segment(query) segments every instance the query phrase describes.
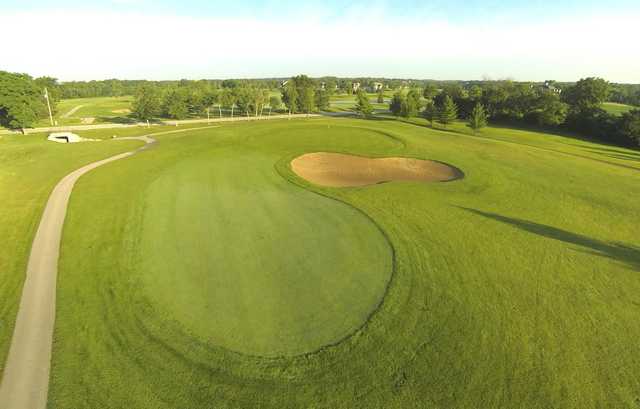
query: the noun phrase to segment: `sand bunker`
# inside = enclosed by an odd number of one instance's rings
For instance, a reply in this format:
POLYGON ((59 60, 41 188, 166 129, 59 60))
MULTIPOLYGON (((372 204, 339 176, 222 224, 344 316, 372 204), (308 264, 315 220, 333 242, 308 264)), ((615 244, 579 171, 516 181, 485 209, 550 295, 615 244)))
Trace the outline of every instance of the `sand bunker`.
POLYGON ((321 152, 305 154, 294 159, 291 163, 292 170, 298 175, 311 182, 319 185, 335 187, 363 186, 392 181, 412 181, 435 182, 449 181, 461 178, 465 175, 458 169, 439 162, 409 158, 394 157, 384 158, 369 158, 344 154, 321 152))

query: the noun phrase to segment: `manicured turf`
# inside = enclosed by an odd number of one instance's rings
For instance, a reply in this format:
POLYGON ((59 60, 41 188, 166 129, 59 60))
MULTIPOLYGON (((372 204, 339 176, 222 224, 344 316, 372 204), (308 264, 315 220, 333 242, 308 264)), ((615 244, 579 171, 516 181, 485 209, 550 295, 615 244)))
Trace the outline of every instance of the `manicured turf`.
POLYGON ((602 108, 606 110, 608 112, 612 114, 619 115, 621 115, 635 108, 637 109, 637 108, 630 105, 616 103, 608 102, 602 104, 602 108))
MULTIPOLYGON (((273 166, 280 156, 245 147, 209 148, 206 139, 197 155, 175 163, 172 157, 163 167, 146 189, 141 201, 142 221, 131 221, 141 225, 138 248, 132 250, 139 261, 133 274, 140 277, 147 296, 166 317, 173 317, 194 332, 198 337, 229 349, 260 356, 291 355, 314 351, 327 344, 337 342, 360 327, 382 299, 392 268, 391 248, 377 226, 352 207, 313 194, 290 184, 274 171, 273 166)), ((141 181, 138 187, 142 190, 149 181, 141 181)))
POLYGON ((225 125, 220 128, 160 136, 158 146, 139 155, 99 168, 80 180, 70 202, 62 251, 50 402, 51 408, 251 408, 347 408, 634 407, 640 397, 640 242, 639 238, 640 152, 551 135, 493 127, 474 137, 459 123, 447 130, 432 130, 422 123, 378 120, 312 119, 225 125), (428 184, 403 182, 344 189, 314 187, 290 172, 288 161, 303 152, 332 151, 372 156, 405 156, 442 161, 459 167, 467 176, 454 182, 428 184), (360 326, 383 284, 390 259, 394 270, 381 306, 360 326), (353 328, 359 328, 350 336, 310 354, 321 344, 334 341, 353 328), (382 233, 394 250, 390 254, 382 233))
POLYGON ((72 144, 64 145, 46 141, 46 135, 5 135, 0 138, 0 332, 0 375, 9 346, 25 273, 28 255, 33 237, 38 226, 40 216, 50 192, 58 181, 66 174, 88 163, 133 149, 139 142, 130 141, 72 144))

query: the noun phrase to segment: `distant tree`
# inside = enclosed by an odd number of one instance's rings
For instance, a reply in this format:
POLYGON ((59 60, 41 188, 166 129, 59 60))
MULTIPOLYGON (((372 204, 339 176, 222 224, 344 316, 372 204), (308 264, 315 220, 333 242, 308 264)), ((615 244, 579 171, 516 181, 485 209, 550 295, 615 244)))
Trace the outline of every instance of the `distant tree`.
POLYGON ((406 99, 411 101, 411 106, 415 108, 415 111, 412 111, 412 115, 410 116, 416 116, 418 112, 419 112, 423 105, 422 100, 422 94, 419 89, 414 89, 410 90, 407 94, 406 99))
POLYGON ((609 94, 610 84, 603 79, 591 77, 589 78, 582 79, 573 86, 565 90, 562 95, 566 103, 570 105, 572 111, 575 112, 585 111, 600 107, 601 104, 606 101, 609 94))
POLYGON ((282 100, 289 112, 289 114, 294 113, 298 111, 298 93, 297 89, 295 85, 292 81, 289 81, 284 87, 282 91, 282 100))
POLYGON ((384 103, 384 92, 382 88, 378 90, 377 95, 377 103, 384 103))
POLYGON ((539 106, 537 113, 537 123, 542 126, 557 126, 563 124, 566 119, 569 106, 561 101, 559 96, 557 94, 549 92, 544 92, 539 98, 537 105, 539 106))
POLYGON ((165 93, 162 108, 164 116, 174 119, 183 119, 187 117, 189 112, 188 101, 188 96, 184 89, 172 89, 165 93))
POLYGON ((438 110, 438 122, 442 123, 445 127, 457 119, 457 113, 458 109, 456 105, 451 97, 447 95, 438 110))
POLYGON ((421 94, 417 89, 413 89, 408 92, 401 105, 400 116, 407 118, 417 116, 420 110, 422 105, 421 98, 421 94))
POLYGON ((231 116, 233 119, 234 109, 237 99, 235 92, 230 88, 224 88, 219 95, 219 103, 226 109, 231 109, 231 116))
POLYGON ((34 79, 35 83, 40 90, 47 89, 47 92, 52 111, 55 114, 57 111, 57 103, 60 101, 62 93, 57 79, 52 77, 45 76, 34 79))
POLYGON ((219 104, 219 95, 217 91, 211 88, 207 88, 201 97, 200 101, 202 109, 206 111, 208 117, 210 108, 218 104, 219 111, 221 117, 221 110, 219 104))
POLYGON ((635 109, 630 111, 623 114, 620 120, 620 130, 623 136, 631 142, 633 142, 639 146, 640 146, 640 109, 635 109))
POLYGON ((157 87, 150 85, 142 85, 137 91, 132 106, 133 115, 140 120, 147 121, 147 122, 160 114, 162 102, 160 92, 157 87))
POLYGON ((389 109, 394 116, 400 116, 402 112, 402 107, 405 102, 405 98, 401 91, 397 91, 399 92, 394 93, 389 105, 389 109))
POLYGON ((304 112, 308 114, 314 110, 315 106, 315 90, 311 87, 302 87, 299 92, 299 103, 300 109, 304 112))
POLYGON ((367 94, 363 90, 358 90, 356 97, 356 105, 354 109, 357 112, 366 117, 369 117, 373 112, 373 107, 368 98, 367 94))
POLYGON ((269 102, 269 115, 271 115, 271 110, 276 110, 276 111, 281 107, 282 103, 280 97, 274 95, 270 97, 269 102))
POLYGON ((423 90, 423 97, 427 100, 432 100, 438 93, 438 89, 434 84, 428 83, 423 90))
POLYGON ((476 132, 487 125, 487 121, 488 119, 483 106, 478 102, 473 109, 470 116, 468 120, 468 126, 475 132, 476 132))
POLYGON ((315 91, 315 104, 318 108, 320 110, 327 110, 330 106, 330 92, 326 90, 319 89, 315 91))
POLYGON ((46 101, 44 100, 43 91, 30 76, 23 74, 17 74, 0 71, 0 125, 15 129, 21 129, 32 127, 38 119, 43 118, 48 115, 46 105, 46 101))
POLYGON ((222 81, 221 85, 223 89, 224 88, 234 89, 239 87, 240 86, 240 82, 238 80, 232 79, 228 79, 223 81, 222 81))
POLYGON ((233 90, 236 97, 236 106, 240 112, 244 112, 246 116, 250 116, 250 111, 252 111, 252 102, 254 98, 254 90, 246 87, 239 87, 233 90))
POLYGON ((469 98, 473 101, 476 102, 480 101, 482 97, 483 91, 481 87, 477 85, 474 85, 469 88, 468 93, 469 98))
POLYGON ((429 101, 426 105, 423 112, 423 117, 430 122, 431 127, 433 128, 433 124, 436 119, 437 119, 438 115, 438 111, 433 101, 429 101))

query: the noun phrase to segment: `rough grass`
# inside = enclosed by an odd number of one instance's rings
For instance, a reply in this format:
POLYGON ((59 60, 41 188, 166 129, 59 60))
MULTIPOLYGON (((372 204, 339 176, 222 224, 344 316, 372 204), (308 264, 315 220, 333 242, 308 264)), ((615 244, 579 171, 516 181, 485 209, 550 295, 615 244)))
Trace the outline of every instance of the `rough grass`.
MULTIPOLYGON (((446 130, 432 130, 419 120, 414 123, 380 120, 315 119, 302 121, 226 125, 217 129, 162 136, 156 148, 129 159, 104 166, 82 178, 72 196, 63 242, 50 400, 51 408, 239 408, 262 407, 345 408, 634 407, 640 398, 640 242, 637 235, 640 187, 640 153, 552 135, 493 127, 477 135, 469 135, 461 123, 446 130), (261 293, 249 279, 263 280, 275 260, 296 259, 307 252, 322 253, 327 276, 344 261, 339 253, 336 261, 328 253, 368 248, 371 236, 354 237, 344 205, 364 214, 388 239, 393 249, 394 271, 383 302, 363 327, 341 342, 306 355, 270 357, 240 354, 238 345, 224 341, 227 320, 241 320, 258 295, 268 305, 283 290, 306 312, 306 297, 322 298, 325 287, 295 289, 264 286, 261 293), (314 187, 290 172, 289 159, 312 151, 333 151, 374 156, 409 156, 451 163, 466 172, 463 180, 442 184, 390 183, 361 188, 338 189, 314 187), (226 300, 234 309, 222 305, 220 289, 233 287, 235 299, 226 300), (139 258, 156 253, 166 265, 139 258), (287 194, 297 198, 299 208, 282 199, 287 194), (292 226, 306 221, 307 230, 292 226), (144 217, 143 209, 156 208, 144 217)), ((287 328, 300 328, 302 316, 291 316, 287 328)), ((345 318, 333 309, 324 317, 336 322, 345 318)), ((265 320, 261 325, 280 331, 278 320, 265 320)), ((280 273, 288 275, 302 270, 285 264, 280 273)), ((313 277, 320 273, 314 258, 313 277)))
POLYGON ((0 138, 0 332, 0 375, 9 346, 25 273, 28 256, 32 240, 38 225, 40 216, 49 194, 55 185, 63 176, 85 164, 132 149, 141 143, 133 141, 124 141, 99 143, 61 144, 46 141, 46 135, 6 135, 0 138))

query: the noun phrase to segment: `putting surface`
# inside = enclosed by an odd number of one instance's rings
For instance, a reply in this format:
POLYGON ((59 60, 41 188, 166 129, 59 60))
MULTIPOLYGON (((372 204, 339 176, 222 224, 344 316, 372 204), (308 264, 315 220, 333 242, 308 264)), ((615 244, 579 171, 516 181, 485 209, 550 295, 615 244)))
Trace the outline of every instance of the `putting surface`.
POLYGON ((261 356, 295 355, 314 351, 327 344, 335 343, 358 329, 381 301, 392 271, 392 255, 390 246, 377 226, 361 212, 343 203, 311 193, 291 184, 275 172, 274 165, 280 157, 255 150, 230 148, 198 155, 165 169, 147 188, 144 195, 144 216, 136 256, 140 261, 134 273, 144 279, 144 290, 157 309, 179 321, 198 337, 234 351, 261 356))
POLYGON ((364 186, 393 181, 409 181, 438 182, 455 180, 463 177, 463 173, 454 167, 438 162, 409 158, 392 157, 388 158, 370 158, 338 153, 316 152, 302 155, 291 161, 291 167, 294 172, 306 180, 319 185, 335 187, 364 186))
POLYGON ((633 407, 640 396, 640 242, 637 234, 640 223, 640 152, 551 135, 504 128, 486 128, 477 136, 458 123, 443 131, 401 121, 318 119, 227 124, 217 128, 157 136, 157 146, 134 157, 103 166, 82 177, 74 188, 64 228, 58 279, 58 293, 49 408, 230 408, 558 408, 633 407), (297 176, 289 166, 293 159, 312 152, 333 152, 373 158, 392 157, 428 158, 452 164, 465 172, 465 178, 447 183, 403 181, 348 188, 322 187, 297 176))

